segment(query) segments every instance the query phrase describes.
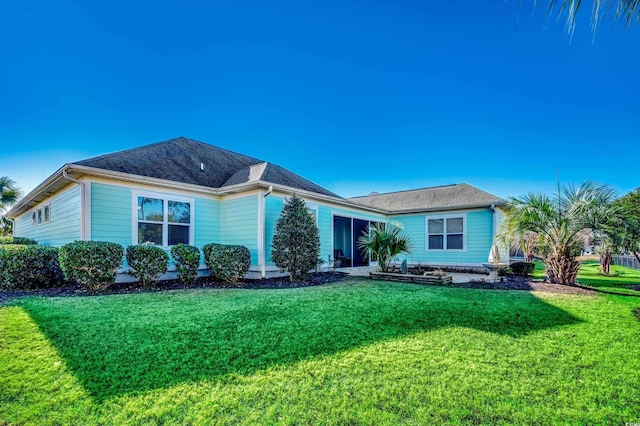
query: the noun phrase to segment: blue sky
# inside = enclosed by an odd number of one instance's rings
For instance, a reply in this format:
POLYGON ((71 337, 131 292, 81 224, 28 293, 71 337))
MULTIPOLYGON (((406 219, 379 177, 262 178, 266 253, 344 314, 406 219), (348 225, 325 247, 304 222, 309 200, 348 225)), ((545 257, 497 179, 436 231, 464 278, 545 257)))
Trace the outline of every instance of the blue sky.
POLYGON ((622 194, 640 186, 637 178, 640 111, 640 29, 602 24, 594 39, 588 21, 590 2, 585 2, 573 39, 568 39, 563 22, 546 16, 541 5, 532 10, 532 2, 505 0, 433 2, 415 1, 273 1, 269 2, 45 1, 4 1, 0 7, 0 139, 2 143, 0 174, 10 176, 28 192, 65 163, 183 135, 275 163, 345 196, 465 182, 505 198, 531 191, 553 192, 557 172, 561 182, 579 182, 588 179, 610 184, 622 194))

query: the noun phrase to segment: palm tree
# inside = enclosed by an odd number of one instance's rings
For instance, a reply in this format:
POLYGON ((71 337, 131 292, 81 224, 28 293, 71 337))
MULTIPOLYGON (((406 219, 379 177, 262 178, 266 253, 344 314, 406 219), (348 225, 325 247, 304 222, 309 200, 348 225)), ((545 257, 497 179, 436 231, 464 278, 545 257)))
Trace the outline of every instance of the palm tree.
POLYGON ((0 236, 11 236, 13 231, 13 222, 9 219, 3 216, 0 216, 0 236))
POLYGON ((375 223, 370 226, 368 230, 363 233, 359 238, 357 243, 362 252, 369 256, 373 259, 377 259, 381 272, 388 272, 392 261, 401 254, 410 252, 411 242, 409 238, 401 234, 401 228, 393 224, 375 223))
POLYGON ((20 196, 20 188, 16 184, 16 182, 9 178, 5 176, 0 178, 0 211, 2 211, 14 204, 18 200, 20 196))
POLYGON ((499 238, 506 245, 521 241, 527 232, 535 232, 538 236, 538 251, 545 258, 547 278, 553 283, 574 285, 580 265, 576 258, 580 255, 585 243, 581 235, 583 230, 601 230, 605 232, 607 219, 615 214, 613 204, 615 192, 608 186, 587 181, 580 186, 568 185, 558 189, 558 193, 553 197, 542 194, 531 193, 518 198, 512 198, 509 202, 509 208, 500 229, 499 238))
MULTIPOLYGON (((13 180, 5 176, 0 178, 0 212, 2 212, 6 209, 14 204, 21 197, 20 189, 13 180)), ((0 235, 11 235, 13 222, 3 216, 0 216, 0 235)))
MULTIPOLYGON (((591 18, 592 28, 595 34, 598 23, 608 15, 615 20, 621 20, 627 25, 640 21, 640 0, 593 0, 591 18)), ((547 11, 549 15, 557 13, 559 16, 566 13, 567 17, 567 31, 571 36, 575 28, 577 12, 584 6, 582 0, 549 0, 547 11)))

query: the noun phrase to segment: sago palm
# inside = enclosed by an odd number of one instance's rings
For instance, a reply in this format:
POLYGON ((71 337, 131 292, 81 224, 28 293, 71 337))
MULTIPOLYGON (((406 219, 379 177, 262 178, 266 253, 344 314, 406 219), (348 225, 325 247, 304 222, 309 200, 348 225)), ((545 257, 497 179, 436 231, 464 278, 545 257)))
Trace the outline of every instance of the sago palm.
POLYGON ((609 186, 586 182, 579 186, 567 185, 553 197, 542 194, 531 193, 518 198, 512 198, 509 202, 509 208, 500 229, 499 238, 504 244, 511 244, 515 241, 521 241, 526 232, 535 232, 538 236, 538 251, 545 258, 547 278, 554 283, 575 284, 580 264, 576 259, 580 254, 585 244, 581 234, 583 230, 604 229, 603 222, 612 214, 611 206, 616 194, 609 186))
POLYGON ((375 223, 370 226, 368 230, 358 239, 358 246, 363 253, 378 261, 381 272, 388 272, 391 264, 398 255, 405 253, 410 253, 411 245, 410 239, 401 233, 401 228, 393 224, 375 223))

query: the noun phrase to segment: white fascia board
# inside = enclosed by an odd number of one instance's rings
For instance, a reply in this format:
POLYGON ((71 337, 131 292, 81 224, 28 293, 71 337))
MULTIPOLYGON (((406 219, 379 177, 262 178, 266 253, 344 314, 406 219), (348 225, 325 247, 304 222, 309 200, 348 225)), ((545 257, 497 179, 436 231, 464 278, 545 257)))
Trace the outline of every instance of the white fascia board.
MULTIPOLYGON (((64 178, 63 175, 63 170, 68 166, 67 164, 55 172, 44 181, 22 198, 10 209, 5 213, 5 217, 11 218, 15 218, 31 207, 29 204, 33 202, 37 204, 43 200, 36 201, 37 197, 48 193, 50 188, 64 178)), ((55 190, 51 195, 56 192, 55 190)))
POLYGON ((493 203, 489 203, 473 204, 441 207, 427 208, 411 209, 392 211, 389 213, 392 215, 405 215, 412 214, 429 213, 451 211, 460 211, 478 209, 489 209, 492 205, 497 207, 503 205, 505 202, 497 202, 493 203))

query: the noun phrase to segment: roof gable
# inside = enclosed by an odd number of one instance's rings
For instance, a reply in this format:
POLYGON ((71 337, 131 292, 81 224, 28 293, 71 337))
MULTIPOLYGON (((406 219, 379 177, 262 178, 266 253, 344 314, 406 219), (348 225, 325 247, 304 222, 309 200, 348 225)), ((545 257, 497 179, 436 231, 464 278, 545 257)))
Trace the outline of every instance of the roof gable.
POLYGON ((238 170, 260 162, 260 160, 190 139, 183 137, 179 137, 169 140, 76 162, 74 164, 119 172, 132 174, 215 188, 221 187, 228 178, 238 170))
POLYGON ((372 195, 350 198, 349 201, 366 206, 394 212, 421 210, 429 211, 438 210, 449 210, 457 208, 464 208, 486 206, 503 204, 505 200, 467 184, 450 185, 404 191, 380 194, 374 193, 372 195))
POLYGON ((88 159, 73 164, 137 175, 214 188, 223 188, 229 186, 258 181, 288 186, 293 188, 341 198, 337 195, 279 166, 261 160, 184 137, 179 137, 173 139, 127 150, 88 159))

